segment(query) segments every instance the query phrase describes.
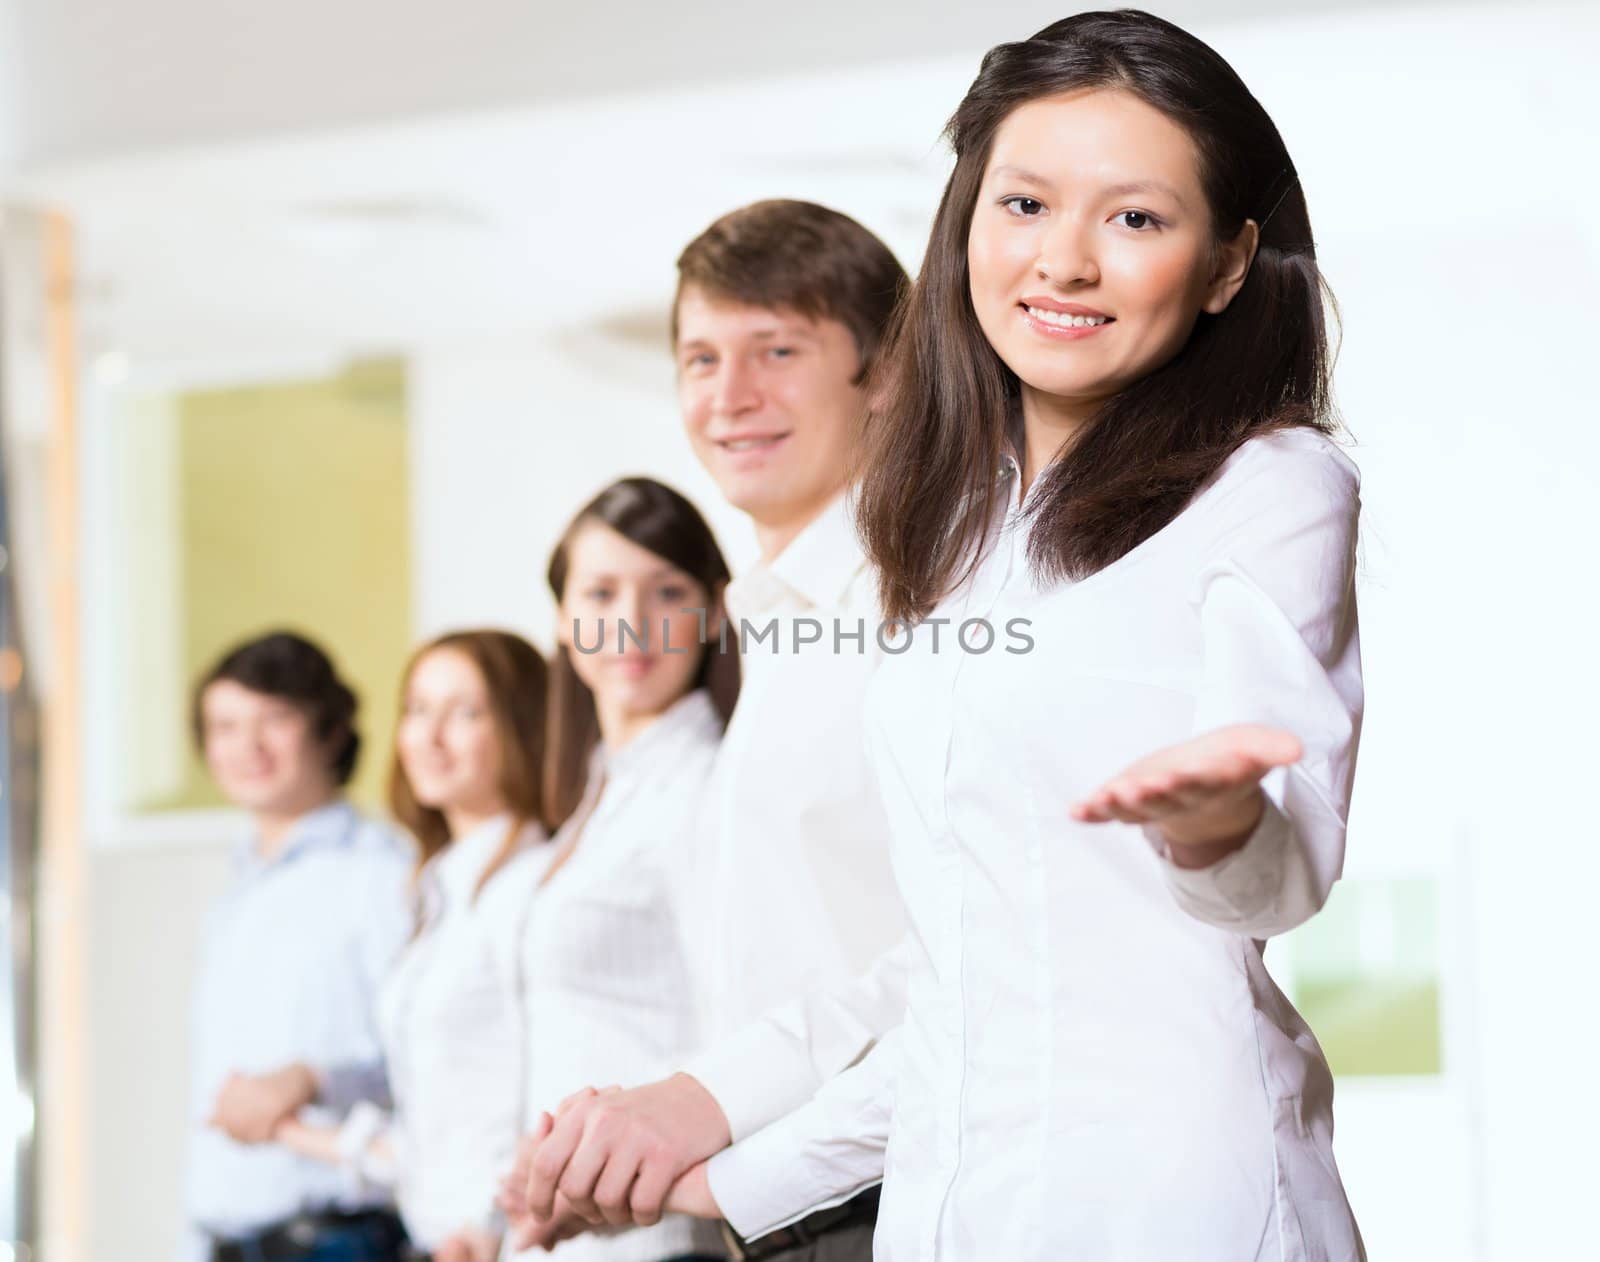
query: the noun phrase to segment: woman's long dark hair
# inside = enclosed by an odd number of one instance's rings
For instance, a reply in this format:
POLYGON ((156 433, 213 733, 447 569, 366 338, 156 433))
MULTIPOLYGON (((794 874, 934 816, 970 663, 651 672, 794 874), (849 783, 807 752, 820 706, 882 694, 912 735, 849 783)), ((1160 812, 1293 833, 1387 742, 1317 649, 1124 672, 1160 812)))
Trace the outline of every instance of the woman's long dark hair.
MULTIPOLYGON (((572 540, 588 524, 599 523, 658 556, 699 583, 718 607, 730 573, 711 529, 694 505, 677 491, 648 477, 627 477, 610 484, 576 514, 553 551, 547 573, 550 589, 559 603, 565 592, 572 540)), ((549 714, 543 797, 548 831, 552 834, 576 811, 585 790, 589 757, 601 738, 593 693, 577 674, 567 647, 559 644, 550 667, 549 714)), ((740 688, 738 652, 721 650, 719 640, 713 636, 703 653, 691 688, 705 687, 724 722, 730 717, 740 688)), ((708 611, 704 626, 713 621, 708 611)))
POLYGON ((1261 229, 1258 252, 1239 292, 1220 315, 1202 313, 1188 342, 1172 359, 1105 402, 1048 470, 1031 498, 1030 564, 1043 579, 1081 578, 1118 559, 1171 521, 1231 453, 1250 436, 1276 427, 1307 426, 1334 433, 1322 281, 1299 177, 1274 123, 1230 66, 1209 46, 1167 21, 1137 10, 1083 13, 1053 24, 1027 40, 993 48, 945 131, 957 157, 936 216, 921 273, 901 310, 871 391, 874 406, 864 431, 857 518, 868 553, 878 568, 885 617, 912 620, 922 617, 969 572, 996 505, 998 467, 1020 408, 1019 381, 985 338, 970 300, 966 241, 996 131, 1013 110, 1033 100, 1091 87, 1131 92, 1185 129, 1197 148, 1215 241, 1232 240, 1250 218, 1261 229))

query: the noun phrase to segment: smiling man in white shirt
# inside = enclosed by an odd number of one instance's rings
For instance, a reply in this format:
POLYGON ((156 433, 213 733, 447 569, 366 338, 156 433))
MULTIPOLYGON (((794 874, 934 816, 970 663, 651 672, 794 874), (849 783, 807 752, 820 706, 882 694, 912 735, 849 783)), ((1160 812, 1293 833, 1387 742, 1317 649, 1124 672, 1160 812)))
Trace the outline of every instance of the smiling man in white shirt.
MULTIPOLYGON (((574 1097, 525 1157, 532 1211, 550 1218, 563 1198, 584 1216, 612 1223, 656 1221, 670 1184, 689 1166, 805 1102, 823 1082, 859 1059, 904 1012, 904 976, 898 952, 906 921, 888 863, 885 820, 866 759, 861 706, 880 653, 875 581, 856 537, 847 496, 853 437, 865 411, 865 380, 907 278, 887 246, 850 218, 812 203, 768 200, 724 215, 682 253, 672 325, 680 404, 693 449, 731 503, 751 516, 761 561, 729 585, 725 602, 744 649, 742 692, 719 755, 700 852, 682 874, 684 919, 699 935, 688 945, 711 1042, 681 1073, 649 1086, 574 1097)), ((746 1257, 869 1259, 876 1201, 874 1189, 780 1240, 729 1243, 746 1257)))

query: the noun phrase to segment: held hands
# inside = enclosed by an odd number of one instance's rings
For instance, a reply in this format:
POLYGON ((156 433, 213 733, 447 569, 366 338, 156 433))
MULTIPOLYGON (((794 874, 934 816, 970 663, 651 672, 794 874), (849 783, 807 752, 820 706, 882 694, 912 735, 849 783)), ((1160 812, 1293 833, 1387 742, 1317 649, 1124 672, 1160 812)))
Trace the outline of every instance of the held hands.
POLYGON ((547 1112, 541 1116, 535 1131, 519 1140, 513 1169, 501 1179, 495 1204, 507 1216, 507 1239, 516 1252, 542 1247, 548 1253, 556 1244, 588 1231, 590 1224, 574 1213, 564 1197, 557 1196, 553 1213, 547 1218, 536 1217, 530 1212, 526 1192, 534 1154, 540 1141, 549 1134, 554 1119, 547 1112))
POLYGON ((1237 725, 1220 728, 1137 760, 1070 809, 1073 819, 1093 823, 1116 821, 1157 826, 1167 845, 1172 862, 1180 868, 1198 868, 1212 865, 1244 845, 1262 818, 1265 803, 1259 782, 1272 768, 1297 762, 1303 752, 1299 741, 1286 730, 1260 725, 1237 725))
POLYGON ((431 1255, 432 1262, 495 1262, 501 1245, 499 1237, 477 1228, 467 1227, 454 1233, 441 1242, 431 1255))
POLYGON ((271 1073, 256 1075, 230 1073, 218 1095, 209 1124, 221 1130, 237 1142, 251 1144, 271 1142, 279 1125, 315 1099, 317 1088, 315 1077, 307 1065, 296 1063, 271 1073))
POLYGON ((665 1210, 720 1217, 704 1181, 704 1172, 685 1180, 685 1174, 731 1142, 730 1126, 715 1098, 691 1076, 679 1073, 665 1080, 629 1090, 587 1088, 564 1100, 556 1115, 534 1132, 524 1191, 527 1210, 535 1219, 550 1219, 561 1202, 590 1225, 654 1225, 665 1210))
POLYGON ((336 1126, 309 1126, 293 1115, 276 1124, 273 1133, 273 1141, 303 1156, 332 1165, 338 1165, 344 1159, 340 1147, 340 1129, 336 1126))
POLYGON ((701 1161, 690 1167, 674 1184, 668 1195, 665 1206, 666 1212, 682 1214, 705 1219, 720 1219, 724 1216, 709 1187, 707 1162, 701 1161))

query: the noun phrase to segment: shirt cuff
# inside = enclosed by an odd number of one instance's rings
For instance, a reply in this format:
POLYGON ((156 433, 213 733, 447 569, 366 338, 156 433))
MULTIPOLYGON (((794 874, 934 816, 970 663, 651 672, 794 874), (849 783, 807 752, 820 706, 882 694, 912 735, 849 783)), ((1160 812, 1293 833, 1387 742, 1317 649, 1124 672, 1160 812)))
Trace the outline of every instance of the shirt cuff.
POLYGON ((836 1179, 825 1181, 807 1176, 807 1162, 797 1160, 795 1137, 780 1123, 715 1154, 707 1164, 708 1187, 721 1214, 744 1241, 751 1241, 789 1225, 814 1212, 844 1203, 881 1180, 881 1175, 839 1192, 836 1179))
POLYGON ((370 1102, 360 1102, 354 1106, 338 1129, 335 1142, 340 1159, 359 1174, 364 1181, 382 1186, 390 1186, 397 1180, 392 1158, 373 1152, 374 1144, 388 1132, 391 1120, 388 1114, 370 1102))
POLYGON ((820 1084, 808 1058, 796 1054, 794 1043, 765 1021, 760 1019, 722 1039, 680 1067, 681 1071, 695 1078, 715 1099, 729 1123, 732 1142, 737 1143, 811 1098, 820 1084))
POLYGON ((1202 921, 1225 929, 1259 919, 1272 908, 1282 886, 1285 855, 1292 843, 1293 829, 1290 819, 1270 793, 1263 793, 1263 815, 1244 845, 1210 866, 1194 869, 1181 868, 1172 862, 1167 844, 1157 825, 1143 825, 1142 832, 1162 860, 1161 868, 1168 887, 1183 910, 1202 921))

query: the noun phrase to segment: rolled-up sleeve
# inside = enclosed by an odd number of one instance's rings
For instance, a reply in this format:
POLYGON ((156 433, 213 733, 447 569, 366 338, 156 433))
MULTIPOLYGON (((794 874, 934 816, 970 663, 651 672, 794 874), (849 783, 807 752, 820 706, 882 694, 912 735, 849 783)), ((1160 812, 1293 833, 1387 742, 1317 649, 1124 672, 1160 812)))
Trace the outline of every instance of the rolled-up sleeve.
MULTIPOLYGON (((1164 861, 1165 880, 1182 910, 1208 924, 1259 939, 1294 929, 1321 908, 1342 870, 1348 810, 1363 709, 1363 689, 1355 590, 1355 542, 1360 503, 1355 466, 1330 450, 1292 452, 1244 481, 1226 503, 1214 559, 1200 574, 1194 594, 1201 626, 1204 662, 1194 725, 1196 734, 1235 724, 1263 724, 1288 730, 1302 742, 1302 759, 1264 777, 1264 816, 1244 846, 1210 867, 1189 870, 1164 861)), ((1143 831, 1160 855, 1166 848, 1154 826, 1143 831)))

